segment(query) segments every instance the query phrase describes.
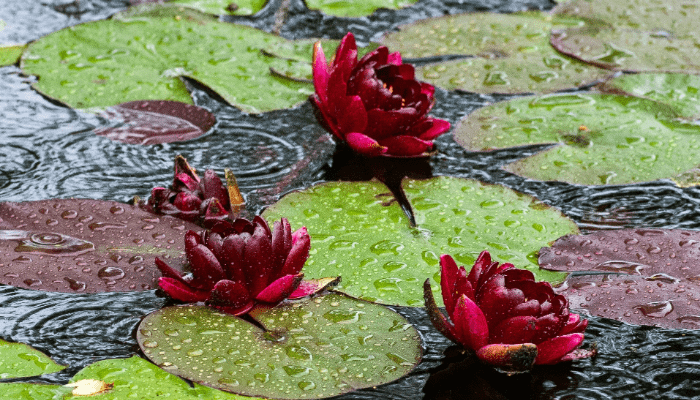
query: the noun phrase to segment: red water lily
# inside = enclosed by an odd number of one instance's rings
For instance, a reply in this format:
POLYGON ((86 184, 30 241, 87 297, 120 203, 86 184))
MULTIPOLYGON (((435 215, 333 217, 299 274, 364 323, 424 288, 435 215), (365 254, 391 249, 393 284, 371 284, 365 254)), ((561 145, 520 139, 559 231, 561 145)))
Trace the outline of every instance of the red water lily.
POLYGON ((531 271, 519 269, 508 263, 501 265, 492 261, 489 253, 485 251, 480 254, 469 274, 464 267, 458 267, 450 255, 441 256, 441 286, 443 299, 449 319, 437 309, 428 280, 424 286, 426 305, 432 322, 438 330, 451 340, 475 352, 478 358, 484 362, 509 372, 527 371, 535 364, 552 364, 592 356, 594 351, 579 349, 584 339, 584 331, 589 321, 569 312, 568 301, 564 296, 555 294, 549 282, 536 282, 531 271))
POLYGON ((171 188, 157 187, 152 189, 151 196, 147 202, 140 201, 137 205, 150 212, 169 215, 210 228, 217 222, 230 218, 231 207, 229 199, 229 194, 221 179, 213 170, 206 170, 202 180, 182 156, 177 156, 175 160, 175 170, 173 182, 171 188))
POLYGON ((310 248, 310 239, 305 226, 292 233, 289 222, 284 218, 275 223, 272 233, 265 220, 258 216, 252 221, 240 218, 232 222, 219 222, 211 230, 199 234, 189 230, 185 236, 185 250, 191 269, 191 274, 183 276, 157 257, 156 264, 163 276, 159 280, 160 287, 172 298, 186 302, 205 302, 209 305, 228 313, 238 315, 248 312, 257 304, 275 305, 287 298, 293 299, 309 295, 323 289, 324 285, 302 283, 303 275, 300 271, 308 257, 310 248))
POLYGON ((313 75, 315 94, 311 96, 319 122, 339 140, 346 143, 355 151, 366 156, 416 157, 425 155, 433 149, 433 139, 450 129, 450 125, 447 121, 426 116, 434 104, 434 86, 416 80, 413 65, 403 63, 399 52, 389 54, 387 48, 382 46, 366 55, 358 62, 356 42, 351 32, 342 39, 333 61, 328 63, 320 43, 315 44, 313 58, 313 75))

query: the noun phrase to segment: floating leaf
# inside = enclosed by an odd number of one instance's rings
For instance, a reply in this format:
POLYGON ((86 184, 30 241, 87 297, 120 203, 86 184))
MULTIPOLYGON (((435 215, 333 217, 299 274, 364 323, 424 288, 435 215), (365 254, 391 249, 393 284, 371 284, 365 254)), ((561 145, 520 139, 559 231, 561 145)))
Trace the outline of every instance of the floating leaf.
POLYGON ((532 197, 495 185, 487 185, 476 181, 447 177, 439 177, 427 180, 403 180, 403 186, 414 211, 417 227, 412 229, 399 205, 386 187, 378 182, 345 182, 321 184, 306 190, 290 193, 262 214, 269 222, 285 216, 293 226, 305 225, 311 237, 311 255, 304 268, 305 277, 342 276, 338 289, 353 296, 388 304, 423 306, 422 282, 432 276, 437 299, 440 254, 451 254, 460 264, 470 267, 482 250, 488 249, 496 261, 513 263, 519 267, 528 268, 537 274, 537 278, 555 282, 562 281, 564 276, 538 270, 534 256, 539 248, 564 234, 577 232, 576 224, 532 197))
POLYGON ((259 112, 288 107, 304 101, 313 90, 312 85, 273 76, 269 71, 279 60, 261 54, 260 49, 285 39, 250 27, 220 22, 212 17, 187 8, 147 5, 132 8, 107 20, 82 24, 53 33, 31 44, 22 56, 21 66, 26 73, 40 76, 34 88, 49 96, 76 108, 105 107, 136 100, 170 100, 192 103, 184 84, 178 77, 187 77, 198 81, 215 91, 225 100, 247 112, 259 112))
POLYGON ((417 68, 417 76, 421 79, 449 90, 458 89, 483 93, 520 93, 524 92, 545 93, 589 84, 608 76, 609 72, 585 64, 577 60, 558 54, 549 43, 549 32, 554 27, 579 26, 583 23, 580 19, 564 18, 552 18, 550 14, 539 12, 509 14, 479 13, 462 14, 424 20, 400 27, 400 31, 386 35, 381 42, 389 47, 390 51, 400 51, 402 56, 410 58, 455 55, 471 55, 475 58, 446 61, 417 68))
POLYGON ((600 87, 603 91, 630 95, 647 98, 671 106, 678 115, 688 119, 695 119, 700 118, 700 76, 683 74, 661 74, 629 74, 614 78, 606 82, 600 87))
POLYGON ((64 369, 65 367, 59 365, 42 353, 25 344, 19 343, 10 343, 0 339, 0 379, 27 377, 53 373, 64 369))
POLYGON ((699 55, 700 35, 697 30, 697 21, 700 16, 700 6, 684 0, 671 0, 662 2, 654 0, 630 0, 619 4, 601 0, 574 0, 555 8, 555 15, 562 15, 585 18, 590 22, 584 27, 570 28, 552 33, 552 45, 563 53, 604 68, 631 71, 692 73, 700 71, 699 55))
POLYGON ((14 46, 0 46, 0 66, 4 66, 16 64, 19 59, 26 46, 24 45, 16 45, 14 46))
POLYGON ((0 400, 63 400, 67 398, 71 392, 71 388, 58 385, 51 385, 24 383, 0 383, 0 400))
POLYGON ((146 356, 166 370, 195 382, 248 396, 261 396, 283 399, 300 399, 328 397, 393 381, 409 373, 421 359, 420 340, 416 331, 402 316, 384 307, 353 299, 340 294, 328 294, 323 297, 290 303, 253 313, 252 317, 263 327, 265 331, 247 321, 201 306, 170 307, 152 313, 143 320, 137 331, 137 339, 146 356))
POLYGON ((256 400, 249 398, 230 394, 196 384, 192 386, 177 376, 168 373, 140 357, 135 356, 127 359, 115 359, 101 361, 90 365, 79 372, 73 377, 72 382, 87 379, 95 379, 115 385, 110 391, 94 398, 101 400, 118 400, 135 398, 151 400, 160 399, 165 393, 170 398, 180 400, 208 399, 215 400, 256 400))
POLYGON ((700 231, 683 230, 630 229, 626 230, 602 231, 587 235, 562 237, 551 245, 540 250, 539 261, 541 268, 558 271, 577 272, 576 276, 570 277, 565 286, 565 292, 573 308, 585 308, 595 315, 616 319, 635 324, 652 325, 670 328, 700 329, 700 267, 696 264, 700 255, 700 231))
POLYGON ((306 5, 313 10, 319 10, 327 14, 343 17, 360 17, 369 15, 378 9, 382 8, 391 9, 398 9, 409 6, 417 2, 419 0, 358 0, 348 1, 326 0, 305 0, 306 5))
POLYGON ((95 129, 96 134, 122 143, 149 145, 189 140, 199 137, 208 131, 216 122, 215 116, 205 109, 189 104, 173 101, 134 101, 107 108, 101 115, 109 120, 118 121, 118 126, 95 129))
POLYGON ((56 199, 21 203, 0 203, 0 264, 4 272, 0 278, 0 283, 20 287, 47 291, 92 293, 110 291, 139 291, 153 289, 160 274, 154 264, 155 256, 167 259, 171 266, 181 269, 184 262, 184 232, 189 229, 198 230, 197 226, 172 217, 153 215, 130 205, 109 201, 74 199, 56 199))
POLYGON ((562 181, 583 185, 623 184, 668 178, 689 170, 700 164, 700 126, 683 123, 669 107, 650 100, 626 96, 589 93, 577 93, 521 98, 482 108, 463 119, 454 132, 456 141, 469 151, 480 151, 536 144, 559 144, 534 155, 507 165, 506 170, 531 179, 562 181))
POLYGON ((218 15, 248 15, 255 14, 263 8, 267 0, 177 0, 169 2, 169 3, 182 5, 188 7, 207 13, 218 15))

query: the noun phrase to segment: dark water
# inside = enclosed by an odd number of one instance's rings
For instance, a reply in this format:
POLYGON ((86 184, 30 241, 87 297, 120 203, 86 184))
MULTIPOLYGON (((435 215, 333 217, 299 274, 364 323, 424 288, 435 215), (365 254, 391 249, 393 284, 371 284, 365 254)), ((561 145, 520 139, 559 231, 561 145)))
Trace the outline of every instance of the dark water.
MULTIPOLYGON (((108 123, 98 117, 57 106, 30 89, 31 78, 23 77, 17 67, 0 67, 0 201, 21 201, 73 197, 126 201, 134 195, 146 197, 153 186, 167 185, 172 178, 172 158, 182 153, 196 169, 233 170, 253 212, 261 210, 287 191, 338 176, 338 161, 333 160, 334 146, 315 121, 309 105, 255 116, 245 115, 192 85, 196 103, 216 113, 218 123, 208 135, 189 142, 145 147, 113 142, 90 132, 108 123)), ((482 367, 462 355, 431 326, 423 310, 401 307, 400 311, 420 330, 425 346, 424 361, 411 375, 394 383, 341 396, 348 399, 604 399, 647 398, 690 399, 700 393, 700 332, 632 326, 595 317, 586 333, 587 343, 597 343, 600 356, 563 366, 537 368, 533 373, 508 378, 482 367)), ((700 229, 700 189, 680 189, 669 181, 610 187, 590 187, 528 180, 501 170, 500 166, 543 149, 539 146, 481 154, 464 152, 447 134, 436 140, 440 151, 430 161, 431 174, 467 177, 504 185, 535 196, 556 207, 575 220, 583 231, 637 227, 700 229)), ((165 303, 152 292, 123 294, 77 295, 45 293, 0 286, 0 338, 31 344, 71 367, 67 370, 41 379, 47 382, 65 382, 81 368, 100 359, 129 356, 138 350, 132 333, 140 318, 165 303)), ((546 0, 421 1, 411 8, 398 11, 379 11, 367 18, 342 19, 307 10, 301 0, 273 0, 256 17, 228 17, 230 21, 244 23, 291 38, 316 37, 340 38, 351 29, 362 44, 401 24, 428 17, 467 11, 510 12, 527 9, 548 9, 554 5, 546 0)), ((102 0, 50 0, 21 2, 0 0, 0 18, 9 24, 0 34, 0 44, 28 41, 73 24, 106 17, 126 7, 128 1, 102 0)), ((480 106, 506 98, 438 90, 434 116, 455 122, 480 106)))

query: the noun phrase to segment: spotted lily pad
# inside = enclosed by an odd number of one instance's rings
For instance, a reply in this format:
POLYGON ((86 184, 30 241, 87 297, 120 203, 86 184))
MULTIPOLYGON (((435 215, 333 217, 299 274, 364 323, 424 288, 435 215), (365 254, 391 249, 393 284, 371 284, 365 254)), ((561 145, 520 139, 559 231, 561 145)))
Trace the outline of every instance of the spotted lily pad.
POLYGON ((169 3, 177 4, 192 8, 207 13, 218 15, 248 15, 255 14, 263 8, 267 0, 176 0, 169 3))
POLYGON ((592 67, 572 58, 557 53, 549 43, 549 34, 552 27, 579 26, 583 24, 582 20, 569 18, 553 18, 550 14, 539 12, 509 14, 477 13, 455 15, 425 20, 401 27, 399 32, 389 33, 380 42, 394 51, 400 51, 403 57, 410 58, 456 55, 470 55, 474 58, 447 61, 427 65, 417 69, 418 78, 449 90, 458 89, 483 93, 544 93, 591 84, 609 75, 608 71, 592 67))
POLYGON ((628 74, 617 77, 606 82, 601 87, 602 91, 617 93, 621 93, 650 99, 668 105, 674 109, 680 117, 691 119, 700 119, 700 75, 658 73, 660 74, 649 74, 628 74))
POLYGON ((4 66, 16 64, 19 59, 21 55, 25 48, 25 45, 17 45, 13 46, 0 46, 0 66, 4 66))
POLYGON ((460 264, 471 267, 481 251, 488 249, 496 260, 532 270, 538 278, 560 283, 565 276, 537 269, 535 254, 539 248, 564 234, 577 232, 577 227, 572 221, 531 197, 500 186, 483 184, 477 181, 447 177, 440 177, 427 180, 404 179, 403 187, 414 212, 417 225, 414 229, 389 190, 380 182, 342 182, 321 184, 306 190, 290 193, 262 214, 269 222, 285 216, 293 226, 305 225, 311 237, 311 255, 304 268, 306 277, 342 276, 338 289, 353 296, 388 304, 423 306, 422 282, 432 277, 433 291, 439 291, 439 258, 441 254, 451 254, 460 264))
POLYGON ((27 377, 57 372, 65 368, 57 364, 47 356, 25 344, 17 343, 9 343, 0 339, 0 379, 27 377))
POLYGON ((616 319, 635 324, 652 325, 670 328, 700 329, 700 266, 696 263, 700 256, 700 231, 683 230, 630 229, 626 230, 602 231, 580 236, 566 236, 557 240, 552 246, 541 249, 539 259, 540 267, 550 270, 576 272, 566 283, 563 290, 573 308, 585 308, 595 315, 616 319))
POLYGON ((286 61, 263 55, 259 49, 284 39, 251 27, 220 22, 211 16, 183 7, 146 4, 132 8, 107 20, 87 23, 64 29, 46 36, 31 44, 22 56, 21 66, 25 72, 40 77, 33 87, 49 96, 76 108, 106 107, 125 102, 141 100, 170 100, 193 103, 180 77, 187 77, 198 81, 212 89, 228 102, 247 112, 259 112, 288 107, 304 101, 313 90, 312 85, 280 78, 270 73, 270 68, 286 61))
POLYGON ((349 1, 327 0, 305 0, 305 2, 310 9, 319 10, 327 14, 343 17, 360 17, 370 15, 379 8, 398 9, 409 6, 417 2, 419 0, 357 0, 349 1))
POLYGON ((667 106, 650 100, 627 96, 590 93, 577 93, 521 98, 482 108, 464 118, 454 131, 456 141, 469 151, 480 151, 536 144, 558 144, 532 156, 507 165, 505 169, 522 176, 539 180, 550 180, 589 185, 634 183, 672 177, 696 167, 700 162, 700 126, 677 121, 677 114, 667 106))
POLYGON ((552 43, 560 52, 604 68, 630 71, 696 73, 700 70, 700 63, 698 59, 700 43, 700 33, 697 29, 697 22, 700 17, 700 4, 683 0, 631 0, 615 4, 605 0, 575 0, 564 4, 555 9, 555 15, 562 15, 585 18, 591 23, 584 27, 569 28, 552 33, 552 43))
POLYGON ((0 383, 0 400, 65 400, 66 398, 70 398, 71 388, 57 385, 22 383, 0 383))
POLYGON ((94 133, 124 143, 148 145, 190 140, 205 134, 216 122, 215 116, 205 109, 189 104, 173 101, 134 101, 107 108, 101 115, 106 118, 113 121, 114 126, 99 128, 94 133))
POLYGON ((253 313, 252 316, 265 330, 245 320, 202 306, 169 307, 152 313, 143 320, 137 331, 137 340, 146 356, 167 371, 204 385, 249 396, 260 396, 281 399, 304 399, 328 397, 393 381, 407 374, 419 363, 421 356, 420 340, 416 330, 400 315, 381 306, 332 293, 318 298, 286 304, 253 313))
POLYGON ((20 203, 0 203, 0 267, 4 271, 0 276, 0 283, 20 287, 47 291, 92 293, 111 291, 139 291, 153 289, 160 274, 154 264, 155 257, 166 258, 171 266, 181 269, 184 263, 184 234, 188 229, 199 230, 197 226, 172 217, 153 215, 130 205, 109 201, 70 199, 57 199, 20 203))

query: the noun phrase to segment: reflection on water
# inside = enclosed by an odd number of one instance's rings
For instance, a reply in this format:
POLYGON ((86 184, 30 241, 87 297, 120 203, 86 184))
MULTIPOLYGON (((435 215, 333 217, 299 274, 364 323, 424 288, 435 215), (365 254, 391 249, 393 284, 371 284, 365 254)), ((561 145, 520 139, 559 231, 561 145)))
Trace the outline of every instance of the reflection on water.
MULTIPOLYGON (((152 187, 168 185, 172 179, 172 159, 179 153, 198 170, 213 169, 221 176, 225 167, 233 170, 253 212, 274 202, 283 192, 342 174, 324 166, 331 161, 333 145, 316 122, 309 105, 253 116, 241 113, 188 82, 196 104, 216 114, 218 123, 211 133, 189 142, 147 146, 126 145, 97 136, 91 131, 108 123, 98 116, 64 108, 45 99, 31 89, 32 78, 22 77, 17 67, 0 67, 0 201, 22 201, 74 197, 126 201, 134 195, 146 198, 152 187)), ((533 374, 506 379, 463 357, 444 358, 443 353, 451 344, 434 329, 422 309, 398 309, 417 327, 425 344, 424 360, 410 376, 380 387, 342 396, 347 399, 572 398, 691 398, 700 392, 700 332, 634 326, 592 317, 586 343, 597 343, 600 356, 564 366, 537 368, 533 374)), ((471 178, 501 184, 537 197, 573 218, 584 231, 630 227, 700 229, 700 188, 679 188, 669 181, 610 187, 589 187, 527 180, 502 170, 501 166, 544 149, 542 145, 484 153, 468 153, 447 134, 435 140, 440 152, 430 159, 433 174, 471 178)), ((0 286, 0 338, 31 344, 71 367, 42 380, 49 382, 65 382, 81 367, 101 359, 128 356, 138 350, 132 332, 142 316, 163 306, 165 301, 151 292, 88 295, 49 293, 0 286)), ((382 32, 415 19, 467 11, 493 10, 501 12, 550 8, 553 4, 546 0, 423 0, 411 8, 397 11, 381 10, 367 18, 336 18, 305 10, 302 0, 291 0, 281 34, 288 38, 313 37, 341 38, 351 28, 361 44, 378 38, 382 32)), ((23 22, 0 31, 0 44, 29 41, 65 26, 105 17, 126 6, 126 0, 89 0, 77 2, 50 0, 39 2, 14 2, 11 7, 0 7, 0 20, 23 22)), ((477 108, 509 97, 438 91, 434 116, 454 123, 477 108)), ((0 231, 0 240, 13 240, 19 248, 42 252, 57 240, 68 240, 71 250, 90 252, 89 242, 69 242, 73 238, 45 236, 42 232, 0 231)), ((258 17, 225 17, 271 31, 283 0, 272 0, 258 17)), ((125 271, 106 265, 97 274, 105 280, 119 280, 125 271)), ((673 305, 652 303, 644 312, 663 314, 673 305)), ((700 316, 687 316, 689 322, 699 324, 700 316)), ((81 282, 67 282, 78 290, 81 282)))

